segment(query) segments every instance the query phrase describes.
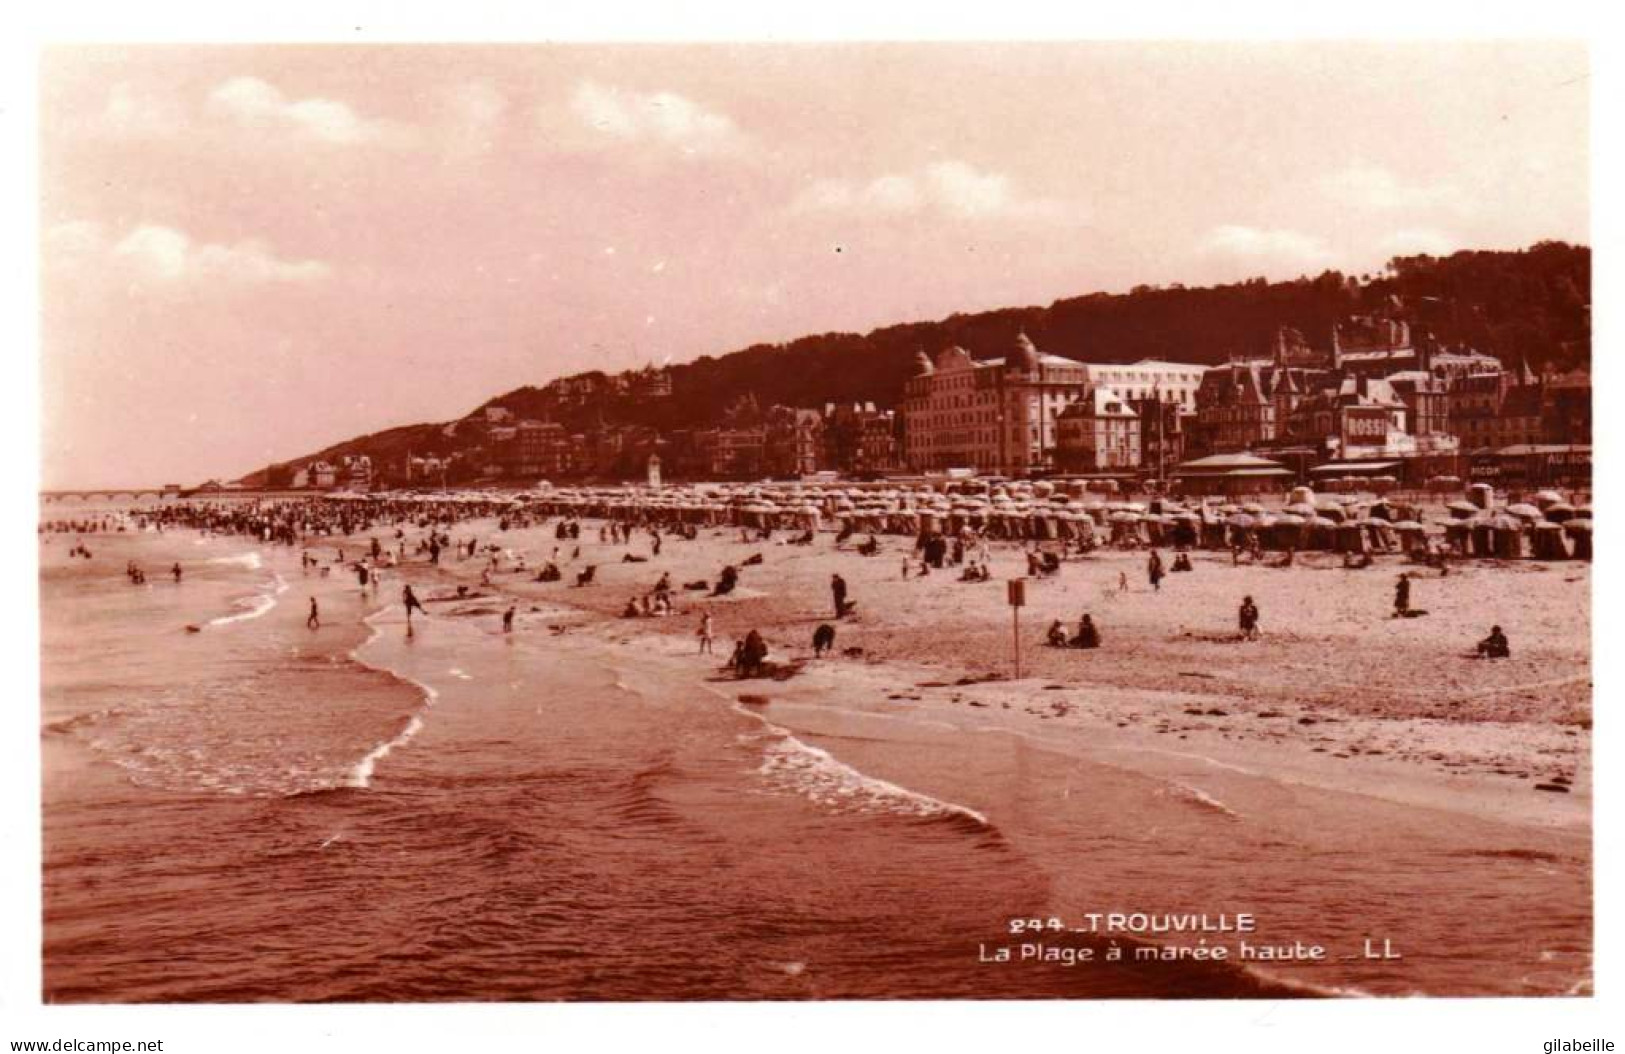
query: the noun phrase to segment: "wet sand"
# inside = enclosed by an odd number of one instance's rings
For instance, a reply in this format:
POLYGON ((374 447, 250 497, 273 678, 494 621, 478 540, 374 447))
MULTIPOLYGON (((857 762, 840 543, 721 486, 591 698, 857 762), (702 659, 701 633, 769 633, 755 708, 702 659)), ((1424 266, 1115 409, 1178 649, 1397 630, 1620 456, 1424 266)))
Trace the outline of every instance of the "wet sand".
MULTIPOLYGON (((1590 814, 1590 564, 1475 561, 1454 566, 1447 578, 1390 556, 1367 570, 1344 570, 1336 554, 1302 554, 1291 569, 1232 564, 1229 554, 1193 553, 1194 572, 1169 575, 1155 592, 1145 578, 1146 553, 1106 551, 1066 561, 1058 578, 1029 583, 1021 618, 1023 681, 1012 683, 1012 629, 1003 580, 1025 573, 1025 559, 1014 543, 994 544, 991 582, 960 583, 957 568, 902 580, 900 567, 910 540, 882 536, 880 555, 865 558, 822 533, 813 546, 739 542, 738 531, 703 531, 696 542, 666 539, 657 558, 642 533, 629 545, 602 544, 590 522, 578 542, 558 543, 549 528, 497 532, 493 523, 473 533, 526 558, 530 573, 498 571, 492 589, 530 604, 577 609, 605 638, 682 653, 695 651, 699 613, 712 612, 718 664, 750 628, 761 630, 778 662, 801 666, 799 677, 850 706, 887 705, 942 712, 979 710, 978 719, 1045 736, 1069 729, 1153 748, 1245 758, 1320 784, 1436 802, 1457 810, 1559 826, 1585 826, 1590 814), (646 592, 665 571, 677 587, 673 617, 619 619, 628 597, 646 592), (1056 618, 1071 632, 1084 611, 1093 615, 1105 645, 1092 651, 1044 647, 1043 633, 1056 618), (736 594, 715 599, 679 588, 757 553, 764 562, 742 569, 736 594), (1502 624, 1512 641, 1511 660, 1473 659, 1472 646, 1493 624, 1502 624), (1239 642, 1234 613, 1243 595, 1252 595, 1262 612, 1262 640, 1239 642), (1413 572, 1412 606, 1428 611, 1424 618, 1391 618, 1393 585, 1402 569, 1413 572), (828 582, 840 572, 858 605, 854 616, 833 620, 828 582), (529 581, 558 545, 566 558, 578 543, 582 556, 562 564, 564 583, 529 581), (811 634, 824 622, 837 628, 835 656, 812 663, 811 634), (589 563, 598 566, 592 585, 573 587, 575 572, 589 563), (646 563, 621 563, 626 553, 650 558, 646 563)), ((478 591, 483 561, 447 555, 436 575, 478 591)))

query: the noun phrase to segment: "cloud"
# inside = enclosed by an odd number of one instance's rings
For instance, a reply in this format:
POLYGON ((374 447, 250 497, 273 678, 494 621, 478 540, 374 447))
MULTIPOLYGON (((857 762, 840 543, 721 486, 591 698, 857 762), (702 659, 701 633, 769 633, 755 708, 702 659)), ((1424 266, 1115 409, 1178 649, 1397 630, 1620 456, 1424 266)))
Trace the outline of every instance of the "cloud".
POLYGON ((586 81, 578 84, 569 101, 569 110, 580 126, 590 132, 598 144, 648 144, 687 155, 714 155, 742 152, 749 144, 732 119, 673 92, 642 93, 586 81))
POLYGON ((252 238, 232 245, 197 242, 180 230, 157 224, 137 225, 115 241, 96 223, 79 220, 59 224, 46 231, 46 262, 57 267, 79 268, 97 264, 123 270, 127 277, 160 286, 203 284, 230 285, 259 285, 279 283, 311 283, 331 276, 332 267, 318 260, 289 260, 278 257, 266 243, 252 238))
POLYGON ((141 92, 129 84, 121 82, 110 87, 107 102, 100 115, 101 128, 114 136, 141 138, 172 135, 181 130, 185 123, 181 108, 169 100, 141 92))
POLYGON ((1445 256, 1455 251, 1458 246, 1451 236, 1439 230, 1428 228, 1407 228, 1395 232, 1382 239, 1380 246, 1384 253, 1390 256, 1426 255, 1445 256))
POLYGON ((1201 243, 1200 248, 1204 253, 1229 257, 1255 265, 1274 265, 1282 267, 1305 267, 1323 265, 1329 261, 1330 254, 1324 242, 1313 236, 1287 229, 1267 229, 1236 225, 1224 225, 1213 229, 1201 243))
POLYGON ((1322 191, 1342 205, 1381 211, 1422 211, 1443 209, 1456 213, 1470 212, 1470 206, 1462 192, 1453 185, 1444 183, 1425 187, 1405 183, 1385 168, 1361 164, 1328 174, 1320 181, 1322 191))
POLYGON ((509 108, 509 99, 489 81, 474 81, 446 88, 442 94, 443 111, 441 115, 442 135, 449 150, 460 155, 484 154, 493 150, 504 128, 509 108))
POLYGON ((211 91, 206 102, 207 112, 253 130, 286 133, 305 140, 336 145, 376 144, 399 145, 413 138, 410 129, 394 122, 362 118, 346 103, 323 98, 290 100, 276 86, 257 78, 244 76, 230 79, 211 91))
POLYGON ((932 213, 960 219, 1027 218, 1061 219, 1073 212, 1057 201, 1019 196, 1008 175, 980 171, 968 163, 952 160, 932 163, 914 172, 882 175, 867 182, 836 178, 818 180, 801 192, 791 204, 792 211, 882 215, 906 215, 932 213))

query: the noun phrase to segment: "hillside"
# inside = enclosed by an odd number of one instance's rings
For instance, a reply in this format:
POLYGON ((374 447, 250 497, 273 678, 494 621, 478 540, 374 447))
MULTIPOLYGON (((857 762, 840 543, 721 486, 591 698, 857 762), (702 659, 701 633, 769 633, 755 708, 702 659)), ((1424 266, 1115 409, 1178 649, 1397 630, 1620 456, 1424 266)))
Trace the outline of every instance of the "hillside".
MULTIPOLYGON (((1044 351, 1088 362, 1133 361, 1147 357, 1212 364, 1235 354, 1264 351, 1280 325, 1295 327, 1315 346, 1326 345, 1334 319, 1384 310, 1426 327, 1445 345, 1466 344, 1512 363, 1525 358, 1534 369, 1590 366, 1590 248, 1546 241, 1520 251, 1462 251, 1447 257, 1414 256, 1393 259, 1382 274, 1350 276, 1334 271, 1280 283, 1259 279, 1208 288, 1139 286, 1125 294, 1095 293, 1038 306, 1005 309, 883 327, 866 334, 826 333, 779 344, 763 344, 670 367, 671 397, 649 398, 612 390, 603 374, 575 375, 589 394, 562 399, 558 379, 498 395, 472 412, 501 405, 520 418, 555 420, 576 432, 602 425, 640 425, 666 430, 713 426, 729 407, 750 396, 760 405, 821 406, 828 402, 871 401, 884 408, 896 404, 916 353, 959 344, 979 356, 998 356, 1022 330, 1044 351)), ((461 446, 441 425, 425 423, 352 439, 296 459, 290 465, 363 452, 378 461, 397 461, 408 452, 450 454, 461 446)), ((244 481, 263 481, 263 468, 244 481)))

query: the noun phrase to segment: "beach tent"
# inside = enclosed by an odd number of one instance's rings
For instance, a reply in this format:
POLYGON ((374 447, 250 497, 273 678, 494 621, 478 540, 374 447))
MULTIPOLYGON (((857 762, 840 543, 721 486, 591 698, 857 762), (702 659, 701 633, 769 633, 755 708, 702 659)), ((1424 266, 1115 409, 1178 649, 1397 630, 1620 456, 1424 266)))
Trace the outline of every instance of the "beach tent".
POLYGON ((1564 530, 1570 537, 1574 545, 1573 558, 1591 560, 1593 553, 1593 523, 1589 518, 1576 518, 1568 521, 1562 525, 1564 530))
POLYGON ((1532 554, 1536 559, 1549 560, 1559 560, 1568 559, 1570 554, 1563 525, 1552 522, 1535 523, 1532 538, 1532 554))

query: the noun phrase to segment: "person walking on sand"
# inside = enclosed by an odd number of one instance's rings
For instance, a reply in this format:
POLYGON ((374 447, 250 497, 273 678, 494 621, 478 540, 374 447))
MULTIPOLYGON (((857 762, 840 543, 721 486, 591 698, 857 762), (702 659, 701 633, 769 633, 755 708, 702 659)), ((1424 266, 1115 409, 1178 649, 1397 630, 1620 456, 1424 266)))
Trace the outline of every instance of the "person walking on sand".
POLYGON ((836 573, 831 576, 831 586, 835 617, 840 618, 844 616, 847 610, 847 585, 843 577, 836 573))
POLYGON ((1408 573, 1401 573, 1396 583, 1394 598, 1394 617, 1403 617, 1410 611, 1410 579, 1408 573))
POLYGON ((702 614, 699 626, 696 632, 699 644, 699 654, 713 654, 713 621, 711 613, 707 612, 702 614))
POLYGON ((511 604, 502 615, 502 628, 504 633, 508 634, 512 632, 515 614, 515 606, 511 604))
POLYGON ((312 630, 319 629, 320 624, 318 603, 314 596, 309 598, 309 610, 306 622, 307 627, 312 630))
POLYGON ((1154 591, 1160 592, 1160 582, 1164 576, 1164 568, 1161 556, 1157 550, 1153 550, 1149 558, 1147 567, 1148 579, 1154 591))
POLYGON ((1258 639, 1259 610, 1250 595, 1245 596, 1239 610, 1238 619, 1239 626, 1243 640, 1254 641, 1258 639))

